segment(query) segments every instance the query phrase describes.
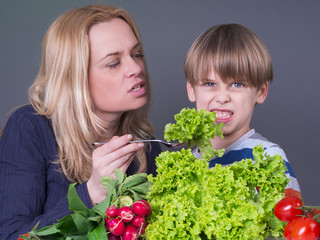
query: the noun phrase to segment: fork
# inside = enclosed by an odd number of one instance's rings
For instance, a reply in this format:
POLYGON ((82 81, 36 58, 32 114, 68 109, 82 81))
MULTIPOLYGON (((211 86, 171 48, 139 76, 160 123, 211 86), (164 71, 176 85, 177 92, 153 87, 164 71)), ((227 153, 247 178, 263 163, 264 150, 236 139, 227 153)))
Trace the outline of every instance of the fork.
MULTIPOLYGON (((148 140, 140 140, 130 141, 130 143, 148 142, 158 142, 170 148, 177 148, 182 147, 186 145, 185 143, 172 143, 157 139, 150 139, 148 140)), ((107 142, 96 142, 92 143, 93 146, 97 146, 105 144, 107 142)))

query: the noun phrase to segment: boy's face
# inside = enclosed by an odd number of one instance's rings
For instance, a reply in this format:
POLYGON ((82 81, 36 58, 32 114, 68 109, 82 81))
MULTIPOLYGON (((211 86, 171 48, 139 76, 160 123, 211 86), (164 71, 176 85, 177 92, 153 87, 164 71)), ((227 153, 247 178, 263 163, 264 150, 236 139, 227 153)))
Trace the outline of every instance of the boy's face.
POLYGON ((254 107, 256 103, 260 104, 263 103, 267 95, 268 89, 268 82, 263 85, 260 90, 245 83, 238 82, 234 80, 225 83, 221 80, 220 76, 213 71, 209 71, 207 78, 197 83, 193 87, 188 81, 187 86, 188 97, 191 102, 196 102, 196 109, 205 109, 209 111, 215 111, 216 113, 217 122, 224 122, 223 132, 225 137, 228 136, 237 139, 250 129, 250 123, 254 107))

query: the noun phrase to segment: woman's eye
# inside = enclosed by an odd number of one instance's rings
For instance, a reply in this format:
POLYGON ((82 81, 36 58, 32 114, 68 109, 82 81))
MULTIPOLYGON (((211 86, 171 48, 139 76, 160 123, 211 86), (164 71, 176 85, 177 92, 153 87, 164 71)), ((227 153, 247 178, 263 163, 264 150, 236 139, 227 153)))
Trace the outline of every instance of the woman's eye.
POLYGON ((106 67, 112 69, 117 67, 120 63, 120 61, 116 61, 112 62, 106 65, 106 67))
POLYGON ((142 53, 138 52, 137 53, 133 53, 132 56, 134 58, 143 58, 144 56, 142 53))

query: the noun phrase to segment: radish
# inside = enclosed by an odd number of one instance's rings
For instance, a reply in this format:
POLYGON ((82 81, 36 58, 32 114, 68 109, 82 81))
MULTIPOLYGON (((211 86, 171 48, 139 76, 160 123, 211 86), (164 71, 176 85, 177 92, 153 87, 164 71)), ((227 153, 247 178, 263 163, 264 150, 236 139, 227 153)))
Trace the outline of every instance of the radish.
POLYGON ((118 211, 118 214, 117 215, 126 223, 127 223, 131 222, 134 217, 134 213, 132 209, 131 208, 127 206, 125 206, 121 207, 118 211))
POLYGON ((120 240, 122 239, 118 236, 112 235, 114 234, 109 233, 108 236, 108 240, 120 240))
POLYGON ((136 215, 140 216, 145 217, 149 215, 150 215, 151 211, 151 207, 149 203, 145 200, 139 200, 135 202, 134 202, 132 206, 133 211, 136 215))
POLYGON ((132 221, 132 225, 140 229, 142 226, 146 225, 146 221, 144 217, 138 216, 136 216, 132 221))
POLYGON ((109 207, 108 207, 106 211, 106 215, 110 218, 115 218, 117 215, 118 209, 119 208, 114 205, 113 205, 109 207))
POLYGON ((131 225, 127 225, 123 234, 122 235, 122 240, 137 240, 139 236, 138 230, 133 226, 131 225))
POLYGON ((107 227, 109 222, 110 222, 111 219, 107 217, 105 217, 105 226, 107 227))
POLYGON ((139 236, 140 235, 141 235, 145 233, 145 230, 147 226, 147 223, 145 224, 139 228, 137 228, 139 236))
POLYGON ((116 236, 119 236, 123 234, 125 229, 125 225, 121 219, 115 218, 113 219, 111 219, 108 223, 108 228, 110 232, 111 233, 116 236))

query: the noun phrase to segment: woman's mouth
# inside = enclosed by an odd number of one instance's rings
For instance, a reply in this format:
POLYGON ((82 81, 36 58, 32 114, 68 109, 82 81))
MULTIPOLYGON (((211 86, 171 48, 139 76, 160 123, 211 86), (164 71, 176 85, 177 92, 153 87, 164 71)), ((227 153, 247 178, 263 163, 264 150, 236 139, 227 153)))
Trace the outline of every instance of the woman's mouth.
POLYGON ((142 87, 141 83, 140 85, 134 87, 131 91, 132 92, 134 92, 140 90, 142 87))
POLYGON ((144 82, 140 82, 140 83, 133 86, 129 92, 131 94, 137 97, 145 95, 146 93, 145 83, 144 82))

